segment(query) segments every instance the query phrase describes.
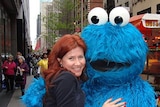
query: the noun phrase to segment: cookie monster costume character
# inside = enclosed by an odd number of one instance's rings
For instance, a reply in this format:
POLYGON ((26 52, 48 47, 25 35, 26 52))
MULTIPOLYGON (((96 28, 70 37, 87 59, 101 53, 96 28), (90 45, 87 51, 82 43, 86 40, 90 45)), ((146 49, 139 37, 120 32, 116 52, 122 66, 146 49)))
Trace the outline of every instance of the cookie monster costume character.
POLYGON ((130 17, 128 12, 125 8, 121 7, 117 7, 110 11, 109 18, 108 15, 104 9, 97 7, 89 12, 88 16, 88 20, 90 24, 83 29, 82 36, 87 46, 87 51, 86 55, 87 65, 86 72, 89 78, 90 79, 81 86, 85 92, 86 96, 86 103, 85 107, 101 107, 106 100, 106 99, 113 98, 113 99, 122 98, 125 103, 126 101, 126 107, 156 107, 155 93, 151 85, 147 82, 141 79, 140 75, 144 68, 145 63, 148 50, 147 46, 143 38, 141 33, 131 24, 129 22, 130 17))

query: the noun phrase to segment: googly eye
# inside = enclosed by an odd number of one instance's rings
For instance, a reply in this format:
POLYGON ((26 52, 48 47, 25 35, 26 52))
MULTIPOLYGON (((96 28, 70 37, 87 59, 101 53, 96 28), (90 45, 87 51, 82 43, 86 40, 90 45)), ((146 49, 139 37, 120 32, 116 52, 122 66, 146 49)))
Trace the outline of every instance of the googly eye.
POLYGON ((111 24, 115 26, 117 25, 120 26, 126 26, 124 25, 128 24, 130 17, 128 10, 123 7, 117 7, 113 9, 112 9, 109 15, 109 19, 111 24))
POLYGON ((88 16, 88 20, 89 24, 101 25, 105 24, 108 20, 108 15, 106 11, 102 8, 98 7, 95 7, 97 8, 93 8, 89 13, 88 16))

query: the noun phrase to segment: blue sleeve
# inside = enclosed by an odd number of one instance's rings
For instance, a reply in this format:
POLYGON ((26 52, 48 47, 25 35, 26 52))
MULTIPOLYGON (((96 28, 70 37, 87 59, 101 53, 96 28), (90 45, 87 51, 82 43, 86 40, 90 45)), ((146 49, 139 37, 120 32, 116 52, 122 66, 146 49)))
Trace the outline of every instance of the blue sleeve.
POLYGON ((26 106, 27 107, 43 107, 43 98, 46 92, 45 86, 45 82, 43 78, 41 77, 40 77, 37 79, 34 78, 34 79, 27 90, 26 91, 24 95, 22 96, 22 100, 21 100, 26 106))

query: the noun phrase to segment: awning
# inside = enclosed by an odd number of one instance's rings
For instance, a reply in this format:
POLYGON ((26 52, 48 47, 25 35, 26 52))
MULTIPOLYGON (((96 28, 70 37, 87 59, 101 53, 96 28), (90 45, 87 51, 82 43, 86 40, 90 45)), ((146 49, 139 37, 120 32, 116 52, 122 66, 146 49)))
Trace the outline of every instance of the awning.
POLYGON ((152 33, 151 28, 148 28, 144 27, 143 23, 142 25, 142 19, 145 14, 140 14, 142 15, 137 15, 130 18, 130 23, 132 23, 136 28, 137 26, 137 30, 138 28, 140 32, 145 35, 148 36, 152 35, 152 33))
POLYGON ((160 28, 160 14, 151 14, 147 13, 143 15, 145 16, 142 17, 142 23, 144 27, 149 28, 160 28))
POLYGON ((133 25, 137 26, 141 23, 142 17, 145 15, 143 14, 139 15, 137 15, 130 18, 130 21, 133 25))
POLYGON ((160 14, 155 14, 147 13, 145 14, 137 15, 130 18, 130 21, 133 25, 138 26, 142 21, 142 25, 146 28, 160 28, 160 14))

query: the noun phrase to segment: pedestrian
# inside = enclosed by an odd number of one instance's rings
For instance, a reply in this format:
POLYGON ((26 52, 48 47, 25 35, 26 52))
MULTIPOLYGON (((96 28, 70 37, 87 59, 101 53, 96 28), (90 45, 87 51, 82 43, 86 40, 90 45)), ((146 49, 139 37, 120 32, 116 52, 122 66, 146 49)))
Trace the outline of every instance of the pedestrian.
POLYGON ((48 58, 47 53, 43 53, 42 58, 37 64, 39 66, 39 70, 41 71, 37 72, 41 74, 44 73, 42 72, 48 69, 48 58))
POLYGON ((50 49, 47 49, 47 55, 48 57, 51 51, 50 49))
POLYGON ((36 78, 37 77, 38 65, 37 64, 41 59, 39 55, 40 54, 35 53, 37 54, 34 54, 31 61, 33 69, 32 67, 32 75, 36 78))
POLYGON ((11 55, 9 55, 7 60, 3 63, 2 67, 5 78, 5 84, 7 89, 6 92, 10 91, 11 89, 13 92, 14 86, 14 81, 16 66, 16 64, 13 60, 13 56, 11 55))
POLYGON ((27 73, 29 72, 29 68, 26 62, 25 63, 25 58, 23 56, 19 56, 18 58, 18 62, 16 74, 20 74, 22 76, 23 80, 24 81, 17 81, 17 82, 20 86, 21 88, 21 92, 23 96, 24 94, 25 88, 27 77, 27 73))
MULTIPOLYGON (((22 53, 18 51, 16 55, 16 59, 15 57, 14 61, 16 64, 17 67, 19 62, 18 60, 18 57, 23 55, 22 54, 22 53)), ((19 84, 15 83, 15 89, 19 89, 17 88, 20 87, 19 84)))
POLYGON ((26 57, 26 62, 29 68, 29 75, 31 75, 32 67, 32 63, 31 62, 32 58, 31 54, 27 54, 29 55, 26 57))
MULTIPOLYGON (((85 99, 85 94, 81 88, 81 83, 82 81, 86 82, 87 78, 85 74, 85 65, 86 63, 85 58, 86 46, 83 40, 77 35, 72 35, 69 34, 62 36, 54 45, 52 49, 48 58, 48 69, 44 71, 43 70, 43 75, 42 75, 45 81, 45 86, 44 85, 40 83, 40 84, 35 84, 30 87, 29 88, 27 92, 23 97, 22 100, 27 106, 28 107, 79 107, 84 107, 85 99), (45 95, 41 95, 44 91, 42 86, 47 87, 46 88, 46 91, 45 95), (41 98, 41 96, 43 96, 43 105, 40 99, 38 98, 41 98), (33 87, 37 87, 37 91, 33 89, 36 89, 33 87), (32 93, 34 94, 29 94, 32 93)), ((125 102, 119 103, 117 103, 123 99, 120 98, 112 102, 112 99, 108 99, 104 104, 103 107, 123 107, 125 104, 125 102)), ((36 80, 37 83, 39 83, 39 82, 40 81, 36 80)))
POLYGON ((22 54, 22 53, 18 51, 16 55, 16 57, 14 61, 16 64, 17 66, 18 62, 18 57, 23 55, 22 54))

